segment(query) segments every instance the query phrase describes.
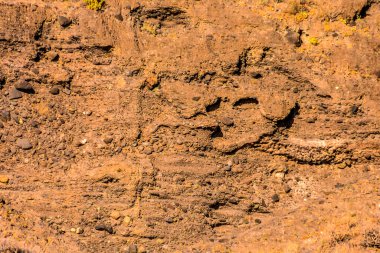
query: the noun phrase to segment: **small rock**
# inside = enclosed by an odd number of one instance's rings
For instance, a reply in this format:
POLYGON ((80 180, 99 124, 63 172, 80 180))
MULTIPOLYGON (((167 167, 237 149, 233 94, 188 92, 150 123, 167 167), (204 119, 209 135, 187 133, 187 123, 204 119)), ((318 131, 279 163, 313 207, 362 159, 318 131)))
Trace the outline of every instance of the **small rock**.
POLYGON ((37 121, 33 120, 30 122, 30 125, 35 128, 37 128, 39 125, 37 121))
POLYGON ((115 18, 120 21, 123 21, 123 16, 121 14, 117 14, 116 16, 115 14, 115 18))
POLYGON ((280 200, 279 195, 278 194, 274 194, 271 198, 272 198, 273 203, 279 202, 280 200))
POLYGON ((65 144, 63 143, 61 143, 57 145, 57 150, 65 150, 66 148, 65 144))
POLYGON ((64 94, 69 95, 71 94, 71 90, 66 88, 65 87, 62 91, 64 94))
POLYGON ((227 165, 223 167, 224 171, 228 172, 232 170, 232 165, 227 165))
POLYGON ((18 90, 15 88, 11 88, 9 91, 9 97, 11 100, 16 99, 22 98, 22 93, 18 90))
POLYGON ((232 118, 228 117, 224 117, 219 121, 222 123, 227 126, 233 126, 234 124, 234 122, 232 118))
POLYGON ((153 76, 150 76, 146 79, 144 84, 151 90, 152 90, 157 87, 160 83, 160 81, 156 75, 151 75, 153 76))
POLYGON ((259 79, 263 77, 261 73, 257 72, 253 72, 251 73, 251 77, 253 77, 255 79, 259 79))
POLYGON ((8 177, 4 175, 0 175, 0 183, 7 184, 8 184, 9 180, 9 177, 8 177))
POLYGON ((51 51, 50 51, 46 53, 45 56, 48 60, 52 61, 56 61, 60 58, 59 57, 58 53, 51 51))
POLYGON ((345 169, 347 166, 348 165, 344 162, 343 161, 342 163, 338 164, 338 167, 337 165, 338 169, 345 169))
POLYGON ((152 148, 148 147, 146 147, 143 152, 144 154, 149 155, 153 153, 153 152, 152 148))
POLYGON ((306 121, 308 123, 315 123, 317 119, 314 117, 312 118, 307 118, 306 121))
POLYGON ((11 115, 9 111, 8 111, 2 110, 4 111, 0 111, 0 120, 4 121, 5 122, 10 120, 11 119, 11 115))
POLYGON ((27 139, 18 139, 16 142, 16 146, 17 146, 22 149, 24 150, 28 150, 32 148, 33 146, 29 140, 27 139))
POLYGON ((99 231, 105 231, 109 233, 109 234, 113 234, 114 232, 113 228, 110 226, 108 226, 104 224, 100 224, 100 225, 95 226, 95 229, 99 231))
POLYGON ((78 234, 83 234, 84 233, 84 229, 80 227, 78 227, 77 229, 76 227, 75 233, 78 234))
POLYGON ((71 227, 70 232, 75 233, 76 232, 76 228, 72 228, 71 227))
POLYGON ((300 38, 300 33, 292 31, 288 31, 286 35, 285 36, 285 37, 289 43, 290 43, 296 46, 296 47, 300 47, 302 43, 301 39, 300 38))
POLYGON ((107 137, 103 139, 103 142, 107 144, 111 144, 113 141, 113 137, 107 137))
POLYGON ((353 105, 351 108, 351 113, 354 115, 356 115, 359 110, 359 107, 357 105, 353 105))
POLYGON ((275 177, 282 181, 283 180, 285 179, 285 173, 283 172, 278 172, 274 174, 275 177))
POLYGON ((138 253, 138 249, 137 245, 133 244, 129 246, 127 252, 128 253, 138 253))
POLYGON ((87 116, 91 116, 92 115, 92 111, 85 111, 84 110, 83 115, 87 116))
POLYGON ((58 21, 60 25, 61 26, 65 28, 69 26, 72 22, 71 20, 66 17, 62 16, 59 16, 58 19, 58 21))
POLYGON ((77 141, 76 141, 74 145, 78 147, 85 145, 87 143, 87 139, 82 139, 77 141))
POLYGON ((53 95, 58 95, 60 91, 58 87, 55 86, 51 88, 49 92, 53 95))
POLYGON ((257 224, 261 224, 263 222, 259 219, 255 219, 255 223, 257 224))
POLYGON ((166 222, 170 224, 174 222, 173 218, 169 217, 165 219, 166 222))
POLYGON ((35 135, 36 133, 37 135, 42 133, 43 132, 39 129, 35 129, 34 131, 35 135))
POLYGON ((284 191, 285 193, 289 193, 291 190, 290 186, 288 185, 284 185, 284 191))
POLYGON ((123 223, 127 226, 129 226, 131 224, 132 220, 130 216, 125 216, 124 220, 123 218, 123 223))
POLYGON ((74 108, 68 108, 68 112, 71 114, 75 114, 77 110, 74 108))
POLYGON ((27 93, 33 93, 35 92, 33 87, 30 83, 25 80, 23 80, 19 81, 19 82, 15 84, 15 88, 20 91, 27 93))
POLYGON ((120 212, 116 211, 112 211, 110 214, 110 217, 116 220, 118 220, 121 216, 120 212))

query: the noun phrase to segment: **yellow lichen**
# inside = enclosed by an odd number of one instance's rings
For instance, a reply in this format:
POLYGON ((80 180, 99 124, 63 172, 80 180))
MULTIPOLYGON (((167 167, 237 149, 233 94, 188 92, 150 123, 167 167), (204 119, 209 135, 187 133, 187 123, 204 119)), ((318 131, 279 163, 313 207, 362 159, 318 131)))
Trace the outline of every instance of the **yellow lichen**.
POLYGON ((318 38, 314 37, 310 37, 312 38, 309 38, 309 43, 314 46, 316 46, 320 43, 319 42, 318 38))
POLYGON ((302 22, 302 21, 307 19, 309 15, 308 12, 304 11, 300 11, 302 12, 298 12, 295 16, 297 22, 302 22))
POLYGON ((105 3, 105 0, 85 0, 83 1, 87 4, 87 8, 93 10, 98 11, 102 9, 105 3))
POLYGON ((332 30, 330 23, 331 22, 325 21, 323 24, 323 25, 325 32, 331 32, 332 30))
POLYGON ((339 20, 340 22, 346 25, 348 24, 348 20, 346 18, 340 17, 339 20))
POLYGON ((157 35, 158 33, 159 26, 157 25, 152 24, 147 22, 144 22, 141 28, 141 30, 145 31, 153 35, 157 35))

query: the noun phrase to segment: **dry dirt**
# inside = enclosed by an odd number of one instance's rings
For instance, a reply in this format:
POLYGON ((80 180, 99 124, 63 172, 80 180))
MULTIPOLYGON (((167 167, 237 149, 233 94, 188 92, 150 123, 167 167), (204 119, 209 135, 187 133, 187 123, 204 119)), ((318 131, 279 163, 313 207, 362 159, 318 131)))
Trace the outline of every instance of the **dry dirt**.
POLYGON ((380 2, 376 0, 282 0, 107 0, 101 11, 90 10, 82 0, 0 0, 0 252, 184 252, 380 252, 380 2))

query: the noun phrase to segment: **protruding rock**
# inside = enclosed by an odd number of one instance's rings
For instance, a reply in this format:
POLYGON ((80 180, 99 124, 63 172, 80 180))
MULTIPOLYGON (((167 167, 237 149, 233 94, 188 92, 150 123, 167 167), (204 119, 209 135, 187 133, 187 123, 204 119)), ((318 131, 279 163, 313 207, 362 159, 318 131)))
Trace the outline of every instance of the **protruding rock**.
POLYGON ((78 234, 83 234, 84 233, 84 229, 80 227, 78 227, 77 229, 76 227, 75 233, 78 234))
POLYGON ((120 14, 116 14, 115 17, 117 20, 122 21, 124 20, 122 15, 120 14))
POLYGON ((9 99, 14 100, 14 99, 18 99, 22 98, 22 93, 18 90, 15 88, 11 88, 9 92, 9 99))
POLYGON ((60 25, 60 26, 65 28, 69 26, 72 22, 69 18, 63 16, 59 16, 57 19, 60 25))
POLYGON ((104 143, 109 144, 111 144, 113 141, 113 137, 107 137, 103 139, 104 143))
POLYGON ((120 212, 116 211, 112 211, 110 214, 110 217, 116 220, 118 220, 121 216, 120 212))
POLYGON ((11 115, 9 111, 3 110, 1 111, 0 112, 0 120, 1 120, 5 122, 10 120, 11 119, 11 115))
POLYGON ((51 88, 49 92, 53 95, 58 95, 60 91, 58 87, 55 86, 51 88))
POLYGON ((280 198, 278 194, 274 194, 271 198, 274 203, 277 202, 281 201, 280 200, 280 198))
POLYGON ((128 253, 138 253, 138 249, 137 245, 133 244, 129 246, 127 252, 128 253))
POLYGON ((300 36, 300 32, 288 31, 286 35, 285 36, 285 37, 289 43, 290 43, 296 46, 296 47, 300 47, 302 43, 300 36))
POLYGON ((299 105, 294 101, 290 98, 284 98, 273 96, 273 94, 266 94, 259 99, 260 103, 260 111, 263 116, 268 119, 276 122, 283 121, 287 119, 291 120, 291 119, 297 112, 299 108, 299 105))
POLYGON ((16 145, 22 149, 24 150, 28 150, 32 148, 33 146, 29 140, 27 139, 19 139, 16 141, 16 145))
POLYGON ((15 88, 19 91, 21 91, 27 93, 33 93, 35 92, 33 87, 30 83, 25 80, 21 80, 15 84, 15 88))
POLYGON ((234 122, 232 118, 228 117, 224 117, 220 119, 220 122, 227 126, 233 126, 234 124, 234 122))
POLYGON ((113 234, 114 232, 113 228, 110 226, 104 224, 100 224, 100 225, 95 226, 95 229, 99 231, 105 231, 109 233, 109 234, 113 234))
POLYGON ((0 175, 0 183, 7 184, 8 184, 9 180, 9 177, 5 175, 0 175))
POLYGON ((45 54, 46 59, 47 59, 51 61, 56 61, 60 58, 59 57, 58 53, 51 51, 49 51, 49 52, 45 54))
POLYGON ((285 186, 284 184, 284 188, 283 188, 285 193, 288 193, 292 190, 290 186, 286 184, 285 186))

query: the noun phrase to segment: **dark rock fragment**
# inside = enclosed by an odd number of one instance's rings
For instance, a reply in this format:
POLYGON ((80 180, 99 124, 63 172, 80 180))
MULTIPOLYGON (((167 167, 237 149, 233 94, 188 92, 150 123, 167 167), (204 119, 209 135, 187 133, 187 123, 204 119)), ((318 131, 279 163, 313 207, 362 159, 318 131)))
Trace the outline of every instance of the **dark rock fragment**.
POLYGON ((100 225, 95 226, 95 229, 99 231, 105 231, 109 233, 109 234, 113 234, 114 232, 113 228, 110 226, 104 224, 100 224, 100 225))
POLYGON ((274 194, 271 198, 274 204, 275 203, 280 201, 279 195, 278 194, 274 194))
POLYGON ((60 26, 65 28, 69 26, 72 22, 71 20, 66 17, 62 16, 60 16, 57 18, 59 25, 60 23, 60 26))
POLYGON ((55 86, 51 88, 49 92, 53 95, 58 95, 60 91, 58 87, 55 86))

